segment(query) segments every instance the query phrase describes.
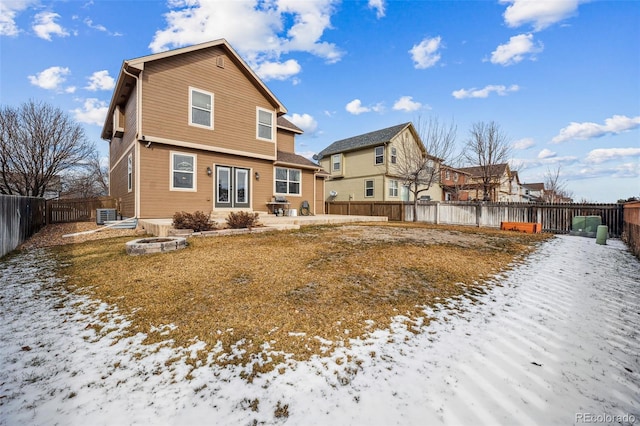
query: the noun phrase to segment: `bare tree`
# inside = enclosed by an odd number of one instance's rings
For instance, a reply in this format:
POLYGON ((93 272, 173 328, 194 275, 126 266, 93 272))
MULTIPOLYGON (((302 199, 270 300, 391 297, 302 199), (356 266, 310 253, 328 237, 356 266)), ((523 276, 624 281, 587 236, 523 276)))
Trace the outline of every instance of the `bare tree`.
POLYGON ((8 194, 43 197, 49 186, 58 180, 63 173, 86 161, 95 149, 87 140, 81 126, 75 123, 61 110, 45 103, 30 101, 17 108, 8 107, 0 107, 0 193, 8 194))
POLYGON ((98 151, 95 150, 81 167, 66 174, 63 179, 62 197, 71 198, 93 198, 109 195, 108 178, 108 165, 103 161, 98 151))
POLYGON ((440 183, 440 172, 438 163, 446 162, 450 160, 453 154, 455 146, 456 128, 455 124, 445 125, 435 118, 423 121, 419 117, 414 126, 422 142, 417 144, 410 140, 404 138, 398 145, 397 160, 395 172, 404 186, 406 186, 413 195, 413 221, 417 221, 417 205, 420 193, 427 191, 435 184, 440 183))
POLYGON ((503 132, 498 124, 494 122, 487 123, 481 122, 472 124, 470 131, 470 135, 465 145, 463 153, 464 158, 470 165, 479 167, 481 171, 481 182, 483 189, 483 200, 488 202, 491 198, 490 193, 493 187, 500 184, 496 179, 496 166, 508 162, 511 152, 511 148, 509 139, 503 132))
POLYGON ((561 178, 561 168, 559 164, 555 169, 548 168, 544 176, 544 189, 543 200, 548 203, 557 203, 571 197, 571 193, 567 188, 567 181, 561 178))

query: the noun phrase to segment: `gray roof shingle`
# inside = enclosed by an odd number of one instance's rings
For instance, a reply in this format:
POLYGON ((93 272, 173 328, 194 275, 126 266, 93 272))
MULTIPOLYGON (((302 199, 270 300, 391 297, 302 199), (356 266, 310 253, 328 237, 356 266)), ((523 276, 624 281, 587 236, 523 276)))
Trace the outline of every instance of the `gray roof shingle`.
POLYGON ((389 141, 395 136, 412 123, 408 122, 383 129, 344 139, 336 141, 323 150, 318 154, 318 158, 321 159, 328 155, 356 150, 363 148, 381 144, 389 141))

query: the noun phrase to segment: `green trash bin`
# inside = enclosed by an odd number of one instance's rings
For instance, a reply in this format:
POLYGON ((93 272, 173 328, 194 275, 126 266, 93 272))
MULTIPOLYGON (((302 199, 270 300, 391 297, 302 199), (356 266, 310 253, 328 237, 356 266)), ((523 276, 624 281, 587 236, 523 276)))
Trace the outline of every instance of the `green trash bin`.
POLYGON ((608 227, 605 225, 600 225, 597 227, 596 238, 596 243, 598 244, 605 245, 606 243, 607 238, 608 234, 608 227))

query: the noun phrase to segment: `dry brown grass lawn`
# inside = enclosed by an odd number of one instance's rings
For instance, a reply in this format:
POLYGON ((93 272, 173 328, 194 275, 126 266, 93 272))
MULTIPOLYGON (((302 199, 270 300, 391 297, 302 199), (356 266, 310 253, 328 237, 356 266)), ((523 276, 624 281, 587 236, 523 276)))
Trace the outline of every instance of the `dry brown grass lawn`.
POLYGON ((213 358, 213 363, 253 365, 253 374, 272 369, 284 356, 276 356, 266 363, 265 348, 290 354, 301 360, 327 350, 327 340, 336 344, 348 344, 348 339, 363 336, 377 328, 387 328, 394 316, 401 315, 414 319, 424 317, 423 307, 484 286, 483 280, 525 255, 539 242, 549 237, 473 228, 399 224, 305 227, 300 230, 190 239, 187 249, 162 254, 127 256, 124 245, 131 237, 110 239, 63 246, 56 249, 65 266, 59 273, 68 276, 68 288, 114 305, 131 319, 130 333, 145 332, 149 343, 173 339, 176 346, 188 347, 197 339, 207 344, 198 356, 203 362, 220 341, 223 350, 213 358), (172 323, 173 329, 163 334, 153 329, 172 323), (243 356, 231 357, 234 348, 246 350, 243 356))

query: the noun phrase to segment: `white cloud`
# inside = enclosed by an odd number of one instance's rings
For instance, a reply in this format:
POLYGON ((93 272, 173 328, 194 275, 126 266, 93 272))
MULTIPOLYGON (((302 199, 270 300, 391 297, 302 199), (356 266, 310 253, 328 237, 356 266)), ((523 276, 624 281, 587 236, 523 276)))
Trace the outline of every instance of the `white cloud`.
POLYGON ((539 31, 565 19, 575 14, 578 8, 580 0, 547 0, 543 1, 521 0, 501 0, 500 3, 510 3, 503 15, 506 24, 510 27, 518 27, 527 23, 531 23, 535 31, 539 31))
POLYGON ((413 46, 409 53, 410 53, 416 69, 425 69, 433 66, 440 60, 441 56, 438 50, 442 47, 441 38, 442 37, 438 36, 433 38, 425 38, 418 44, 413 46))
POLYGON ((535 54, 543 51, 543 45, 540 41, 535 45, 533 39, 533 34, 521 34, 516 36, 511 37, 508 43, 499 46, 492 53, 490 61, 495 64, 499 64, 505 66, 511 65, 522 61, 527 55, 531 60, 535 60, 535 54))
POLYGON ((523 150, 533 147, 535 144, 534 140, 531 138, 522 138, 524 139, 517 140, 513 142, 512 146, 514 149, 523 150))
POLYGON ((610 118, 606 119, 604 125, 591 122, 584 122, 582 123, 572 122, 566 127, 560 130, 559 134, 554 137, 551 141, 553 143, 560 143, 571 139, 584 140, 603 136, 609 134, 617 134, 640 127, 640 116, 631 118, 621 115, 615 115, 610 118))
POLYGON ((66 80, 66 76, 70 74, 70 69, 65 67, 53 66, 38 73, 34 76, 32 75, 28 76, 29 80, 31 84, 47 90, 53 90, 58 92, 65 91, 62 86, 66 80))
POLYGON ((16 24, 15 19, 18 14, 27 9, 33 4, 37 2, 37 0, 14 0, 10 1, 0 1, 0 36, 17 36, 21 31, 16 24))
POLYGON ((393 106, 393 110, 396 110, 408 112, 416 111, 422 107, 421 103, 413 101, 413 98, 410 96, 403 96, 395 102, 393 106))
POLYGON ((35 15, 34 19, 34 23, 32 28, 38 37, 46 40, 51 41, 51 36, 54 35, 61 37, 67 37, 69 34, 62 26, 54 21, 61 16, 57 13, 44 11, 35 15))
POLYGON ((94 24, 92 19, 88 18, 85 18, 83 22, 90 28, 103 32, 108 32, 107 28, 103 25, 99 24, 94 24))
MULTIPOLYGON (((322 41, 325 30, 331 28, 330 18, 334 12, 334 4, 337 0, 319 0, 311 1, 281 0, 259 1, 254 0, 218 2, 197 0, 173 0, 169 2, 170 12, 165 14, 166 28, 156 31, 152 41, 149 46, 153 52, 157 52, 225 37, 253 68, 258 68, 265 63, 280 63, 280 56, 293 51, 307 52, 322 58, 330 64, 339 61, 343 54, 335 44, 322 41)), ((285 61, 287 72, 294 70, 291 62, 285 61)), ((274 73, 278 76, 285 76, 281 73, 274 73)))
POLYGON ((108 111, 108 107, 106 102, 93 98, 89 98, 84 101, 83 107, 72 110, 75 120, 79 122, 101 126, 103 125, 108 111))
POLYGON ((597 164, 612 160, 628 157, 640 157, 640 148, 604 148, 602 149, 595 149, 589 152, 585 160, 588 163, 595 163, 597 164))
POLYGON ((305 113, 306 114, 299 114, 295 113, 292 115, 287 117, 287 119, 308 134, 312 134, 316 132, 318 125, 317 121, 310 115, 305 113))
POLYGON ((457 99, 474 98, 487 98, 493 91, 500 96, 504 96, 511 92, 515 92, 519 90, 519 85, 512 85, 508 87, 503 85, 489 85, 481 89, 472 88, 470 89, 462 89, 452 92, 452 96, 457 99))
POLYGON ((254 68, 259 77, 264 80, 284 80, 297 74, 301 71, 301 67, 297 61, 293 59, 290 59, 282 63, 276 62, 264 62, 258 65, 254 68))
POLYGON ((370 9, 372 9, 376 10, 376 17, 379 19, 385 16, 385 0, 369 0, 368 5, 370 9))
POLYGON ((103 70, 94 72, 89 79, 89 84, 84 88, 91 91, 106 90, 112 90, 115 86, 115 82, 114 78, 110 76, 107 70, 103 70))
POLYGON ((556 152, 554 152, 546 148, 542 150, 541 150, 538 155, 537 158, 540 159, 547 159, 552 158, 557 156, 556 152))
POLYGON ((356 115, 358 115, 362 113, 369 112, 371 111, 371 108, 362 106, 361 100, 359 99, 354 99, 354 100, 348 103, 345 108, 349 113, 356 115))
POLYGON ((380 113, 384 111, 384 107, 382 103, 379 103, 372 106, 363 106, 360 99, 355 99, 346 105, 345 109, 352 114, 357 115, 368 112, 376 112, 380 113))

